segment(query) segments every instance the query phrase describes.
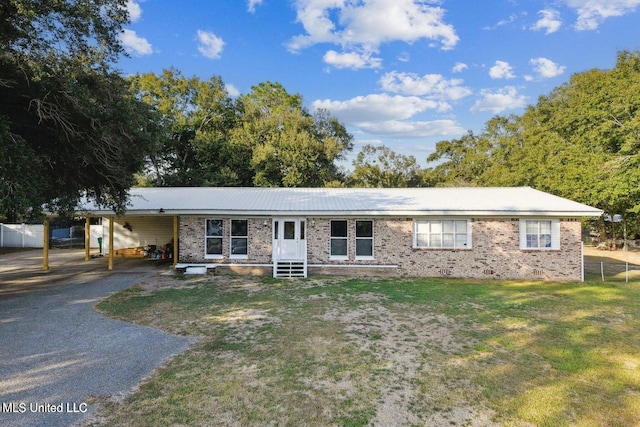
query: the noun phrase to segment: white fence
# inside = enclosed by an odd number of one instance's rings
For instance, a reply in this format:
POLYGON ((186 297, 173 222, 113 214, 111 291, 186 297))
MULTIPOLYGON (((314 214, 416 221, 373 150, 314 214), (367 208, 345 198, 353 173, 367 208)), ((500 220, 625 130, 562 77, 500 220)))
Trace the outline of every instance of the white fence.
POLYGON ((40 224, 6 224, 0 223, 0 248, 42 248, 44 243, 44 225, 40 224))

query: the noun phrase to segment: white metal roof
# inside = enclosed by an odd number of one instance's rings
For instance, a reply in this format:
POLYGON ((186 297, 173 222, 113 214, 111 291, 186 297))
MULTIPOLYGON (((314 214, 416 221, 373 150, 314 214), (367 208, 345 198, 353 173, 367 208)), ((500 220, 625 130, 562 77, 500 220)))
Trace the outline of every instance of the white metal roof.
MULTIPOLYGON (((441 215, 508 216, 531 215, 569 217, 600 216, 602 211, 592 207, 527 187, 484 188, 480 187, 452 188, 395 188, 391 189, 367 188, 265 188, 211 187, 164 187, 160 188, 131 188, 130 201, 126 215, 236 215, 267 216, 282 215, 319 216, 332 215, 356 216, 371 215, 398 216, 432 216, 441 215)), ((101 209, 90 203, 85 203, 79 211, 93 215, 112 215, 113 211, 101 209)))

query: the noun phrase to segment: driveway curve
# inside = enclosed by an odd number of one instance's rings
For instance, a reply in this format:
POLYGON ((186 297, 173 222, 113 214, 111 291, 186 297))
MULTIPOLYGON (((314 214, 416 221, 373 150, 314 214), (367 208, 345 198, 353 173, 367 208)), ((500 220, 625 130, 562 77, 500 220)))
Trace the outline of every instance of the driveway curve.
POLYGON ((71 284, 60 283, 49 289, 27 292, 0 299, 0 425, 7 427, 44 426, 69 426, 87 419, 97 409, 87 401, 91 397, 123 396, 130 393, 140 382, 174 355, 184 352, 197 338, 172 335, 162 331, 107 318, 91 309, 98 301, 112 293, 126 288, 149 276, 150 272, 124 272, 102 273, 88 272, 75 275, 71 284))

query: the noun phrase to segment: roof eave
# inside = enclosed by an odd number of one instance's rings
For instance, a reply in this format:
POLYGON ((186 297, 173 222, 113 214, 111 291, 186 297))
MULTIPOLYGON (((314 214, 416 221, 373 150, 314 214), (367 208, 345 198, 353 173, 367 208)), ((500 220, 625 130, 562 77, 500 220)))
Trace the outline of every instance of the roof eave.
MULTIPOLYGON (((342 216, 353 217, 424 217, 428 216, 489 217, 568 217, 576 218, 587 217, 600 217, 604 212, 599 210, 577 211, 551 211, 485 210, 481 211, 467 210, 435 210, 431 211, 401 210, 395 211, 383 210, 349 211, 326 210, 320 211, 280 211, 240 210, 180 210, 162 209, 162 213, 158 208, 150 210, 129 210, 124 214, 130 216, 249 216, 270 217, 274 216, 293 217, 307 216, 326 217, 338 217, 342 216)), ((116 212, 109 210, 85 210, 77 213, 81 216, 114 216, 116 212)))

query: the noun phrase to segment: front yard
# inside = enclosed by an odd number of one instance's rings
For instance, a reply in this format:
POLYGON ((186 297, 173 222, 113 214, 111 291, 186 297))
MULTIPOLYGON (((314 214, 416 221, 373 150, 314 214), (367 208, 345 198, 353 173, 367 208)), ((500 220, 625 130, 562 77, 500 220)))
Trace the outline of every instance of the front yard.
POLYGON ((640 424, 640 285, 639 281, 606 283, 481 282, 441 279, 349 279, 331 278, 283 281, 266 278, 212 276, 193 278, 156 278, 113 296, 97 306, 100 311, 125 320, 158 327, 174 333, 200 336, 201 340, 186 353, 175 358, 123 401, 104 401, 95 425, 133 426, 166 425, 213 426, 321 425, 354 426, 368 425, 491 426, 627 426, 640 424))

